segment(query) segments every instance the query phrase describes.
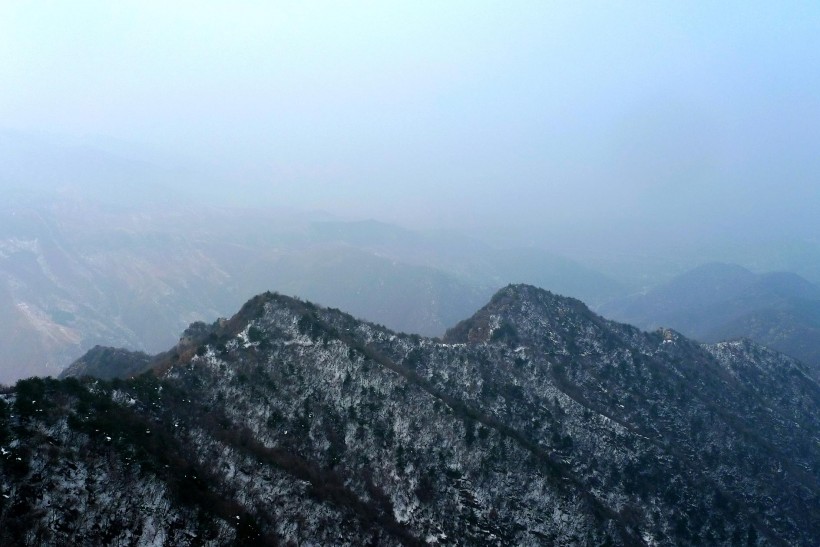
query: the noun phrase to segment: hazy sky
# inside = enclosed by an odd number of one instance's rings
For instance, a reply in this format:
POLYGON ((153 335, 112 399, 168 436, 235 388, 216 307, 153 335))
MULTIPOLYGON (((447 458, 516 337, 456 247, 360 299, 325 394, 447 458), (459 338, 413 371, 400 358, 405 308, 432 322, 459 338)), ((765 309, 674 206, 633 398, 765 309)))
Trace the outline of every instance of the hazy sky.
POLYGON ((231 181, 225 191, 236 199, 324 209, 424 225, 486 227, 518 233, 563 235, 586 226, 632 226, 635 235, 652 226, 674 238, 688 232, 776 230, 805 236, 820 232, 816 219, 820 198, 820 2, 482 2, 478 1, 334 2, 182 2, 120 1, 0 2, 0 128, 139 145, 184 158, 231 181))

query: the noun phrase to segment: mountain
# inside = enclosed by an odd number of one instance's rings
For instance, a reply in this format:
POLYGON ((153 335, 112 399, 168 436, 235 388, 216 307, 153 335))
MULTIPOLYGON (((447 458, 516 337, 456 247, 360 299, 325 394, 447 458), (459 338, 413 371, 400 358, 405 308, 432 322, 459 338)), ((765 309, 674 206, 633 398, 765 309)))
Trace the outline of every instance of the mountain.
POLYGON ((307 237, 314 242, 342 244, 372 251, 380 256, 390 257, 403 263, 431 267, 446 273, 472 286, 488 288, 486 299, 499 288, 511 283, 523 283, 546 287, 559 293, 573 296, 596 304, 624 294, 626 289, 618 282, 596 270, 575 261, 537 247, 494 247, 474 238, 448 232, 425 234, 370 220, 355 222, 326 221, 311 223, 307 237))
POLYGON ((117 378, 128 378, 143 373, 150 369, 153 357, 143 352, 130 351, 119 348, 106 347, 97 345, 60 373, 60 378, 89 376, 106 380, 117 378))
POLYGON ((538 283, 571 295, 596 299, 618 288, 605 277, 572 262, 536 249, 513 250, 495 249, 473 239, 450 234, 428 235, 378 222, 329 222, 320 214, 205 207, 173 203, 162 206, 102 207, 85 200, 64 198, 32 206, 23 200, 9 199, 0 204, 0 326, 0 348, 0 383, 8 383, 31 375, 55 375, 95 345, 124 347, 132 351, 159 352, 174 344, 177 334, 193 321, 211 321, 232 312, 253 295, 272 287, 330 306, 342 308, 355 315, 400 331, 436 337, 479 307, 499 288, 512 281, 538 283))
POLYGON ((814 545, 820 534, 820 388, 799 362, 746 341, 701 345, 667 329, 650 333, 597 316, 581 302, 526 285, 502 288, 484 307, 437 340, 397 333, 329 308, 268 292, 251 299, 231 319, 193 325, 174 348, 153 358, 151 372, 126 381, 28 379, 0 395, 0 542, 7 544, 273 545, 277 544, 390 545, 451 544, 488 545, 644 545, 671 544, 814 545))
POLYGON ((795 357, 814 366, 820 374, 820 287, 793 273, 779 272, 756 274, 739 266, 715 263, 701 266, 643 294, 617 299, 598 307, 598 311, 616 319, 634 324, 646 329, 668 326, 699 340, 708 342, 745 337, 795 357))
POLYGON ((281 291, 300 295, 329 306, 343 308, 354 315, 404 331, 430 336, 441 335, 450 326, 479 307, 493 292, 488 288, 472 285, 446 272, 431 267, 409 264, 364 250, 343 245, 320 245, 301 250, 295 250, 267 259, 265 268, 258 267, 257 284, 270 283, 281 291))
MULTIPOLYGON (((195 193, 181 189, 184 178, 193 179, 191 172, 185 172, 172 162, 149 158, 136 147, 118 146, 110 139, 94 141, 87 139, 74 139, 45 134, 36 134, 0 128, 0 185, 4 190, 4 198, 21 198, 29 202, 59 199, 89 199, 112 206, 141 204, 154 206, 164 200, 191 200, 195 193)), ((201 189, 203 176, 198 182, 201 189)))
POLYGON ((6 204, 0 207, 0 321, 5 326, 0 331, 3 354, 0 358, 0 384, 31 375, 54 375, 93 346, 104 344, 156 352, 166 348, 174 342, 177 333, 194 320, 215 318, 248 297, 236 298, 225 285, 230 277, 216 260, 206 255, 191 239, 152 229, 150 217, 120 211, 103 214, 97 210, 67 202, 50 210, 6 204))

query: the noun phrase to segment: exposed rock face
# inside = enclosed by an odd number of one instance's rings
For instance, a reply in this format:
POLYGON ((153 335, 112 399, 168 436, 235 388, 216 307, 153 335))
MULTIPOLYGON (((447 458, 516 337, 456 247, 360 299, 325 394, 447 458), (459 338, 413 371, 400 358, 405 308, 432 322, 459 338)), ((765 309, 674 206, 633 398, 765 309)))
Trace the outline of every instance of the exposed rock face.
POLYGON ((650 333, 599 318, 580 302, 527 286, 509 286, 472 317, 451 330, 442 341, 398 334, 334 310, 269 293, 250 300, 235 317, 197 331, 152 363, 154 373, 128 381, 26 380, 0 403, 0 544, 95 544, 115 541, 166 545, 246 543, 535 545, 540 544, 769 544, 812 545, 820 535, 820 390, 800 363, 745 341, 701 346, 670 330, 650 333))

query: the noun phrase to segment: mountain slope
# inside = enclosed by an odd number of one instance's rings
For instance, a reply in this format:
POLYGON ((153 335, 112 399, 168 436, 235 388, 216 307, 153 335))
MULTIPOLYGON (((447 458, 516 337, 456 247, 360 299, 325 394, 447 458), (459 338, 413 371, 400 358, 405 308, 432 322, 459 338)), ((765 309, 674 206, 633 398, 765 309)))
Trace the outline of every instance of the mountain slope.
POLYGON ((115 346, 155 353, 168 348, 188 323, 228 315, 254 294, 273 286, 289 294, 299 294, 328 306, 341 307, 355 315, 400 331, 435 336, 479 307, 500 287, 512 281, 537 283, 574 296, 609 297, 616 286, 604 276, 565 259, 534 249, 503 251, 462 236, 426 235, 378 222, 315 222, 315 216, 290 212, 242 210, 173 205, 103 208, 90 202, 63 197, 34 206, 22 199, 0 203, 0 324, 8 326, 0 331, 0 384, 33 375, 54 375, 95 345, 115 346))
POLYGON ((192 329, 177 347, 154 360, 154 374, 122 383, 26 380, 3 398, 0 446, 4 447, 0 525, 3 541, 77 543, 155 537, 158 544, 229 543, 438 544, 770 544, 811 545, 820 532, 820 387, 798 362, 746 342, 701 346, 671 331, 648 333, 600 318, 578 301, 527 286, 511 286, 498 292, 484 308, 449 332, 443 341, 396 333, 332 309, 269 293, 253 298, 231 319, 192 329), (155 492, 145 510, 129 517, 132 505, 92 503, 79 481, 62 481, 50 471, 49 458, 77 466, 99 500, 109 487, 155 492), (45 498, 30 494, 55 481, 61 486, 45 498))
POLYGON ((315 222, 309 226, 307 238, 312 242, 342 244, 368 250, 404 263, 435 268, 472 286, 492 288, 485 297, 508 283, 524 283, 550 288, 554 291, 595 303, 605 301, 624 293, 624 287, 606 275, 567 258, 536 247, 495 248, 479 240, 450 233, 422 234, 388 224, 372 221, 355 222, 315 222))
POLYGON ((643 294, 615 300, 600 307, 599 311, 617 319, 648 329, 665 326, 677 329, 686 335, 707 342, 746 337, 795 357, 810 365, 820 374, 820 288, 795 274, 786 272, 755 274, 738 266, 722 264, 708 264, 686 273, 666 284, 643 294))
POLYGON ((96 346, 60 373, 60 378, 89 376, 106 380, 118 378, 128 378, 149 371, 153 357, 143 352, 135 352, 117 348, 96 346))

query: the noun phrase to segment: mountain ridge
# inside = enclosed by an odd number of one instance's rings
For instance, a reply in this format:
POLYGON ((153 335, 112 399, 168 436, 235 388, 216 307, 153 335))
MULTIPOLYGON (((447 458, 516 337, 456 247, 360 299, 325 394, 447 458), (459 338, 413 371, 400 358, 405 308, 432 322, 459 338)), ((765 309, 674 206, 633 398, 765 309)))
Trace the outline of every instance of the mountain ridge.
POLYGON ((124 205, 112 210, 82 199, 69 197, 36 205, 11 198, 0 207, 0 322, 11 327, 0 331, 0 343, 6 350, 0 360, 0 384, 31 375, 55 375, 95 345, 116 346, 153 353, 164 351, 176 342, 178 333, 195 320, 212 320, 232 313, 250 297, 273 286, 286 294, 297 294, 321 304, 343 308, 357 316, 403 331, 435 337, 485 303, 498 288, 511 281, 525 281, 596 301, 619 294, 618 285, 605 276, 568 259, 534 248, 503 250, 458 234, 427 234, 377 222, 320 222, 321 215, 273 210, 251 210, 165 203, 152 207, 124 205))
POLYGON ((714 343, 722 340, 746 337, 799 359, 813 368, 816 378, 820 379, 820 287, 791 272, 774 272, 756 274, 737 265, 714 263, 704 265, 687 272, 667 283, 642 294, 615 300, 599 307, 598 311, 614 318, 650 330, 662 326, 674 328, 691 337, 703 342, 714 343))
MULTIPOLYGON (((230 319, 194 326, 155 366, 152 374, 111 384, 73 380, 18 385, 5 399, 15 418, 4 418, 28 468, 3 481, 7 512, 21 503, 20 490, 46 475, 36 434, 24 438, 20 431, 45 431, 61 450, 104 434, 113 440, 106 460, 65 458, 76 465, 111 466, 137 451, 146 462, 130 480, 165 487, 177 523, 204 541, 304 542, 410 544, 541 544, 577 542, 589 544, 733 543, 810 545, 817 533, 820 460, 817 438, 820 388, 800 363, 747 342, 702 346, 668 329, 649 333, 596 316, 582 302, 519 284, 502 289, 485 307, 441 340, 397 333, 338 311, 269 292, 251 299, 230 319), (152 463, 164 453, 141 450, 146 428, 179 449, 169 464, 208 479, 186 487, 202 494, 182 504, 171 493, 186 490, 152 463), (126 435, 93 405, 122 416, 125 422, 151 425, 126 435), (231 504, 240 523, 233 522, 225 503, 231 504), (85 413, 76 406, 91 397, 85 413)), ((72 539, 48 524, 50 518, 72 519, 50 504, 42 520, 21 523, 22 529, 72 539)), ((171 520, 160 518, 154 526, 185 545, 194 541, 172 533, 171 520)), ((117 537, 144 535, 144 529, 129 523, 117 537)), ((99 508, 82 506, 104 521, 113 516, 99 508)), ((77 525, 87 539, 99 533, 77 525)))

